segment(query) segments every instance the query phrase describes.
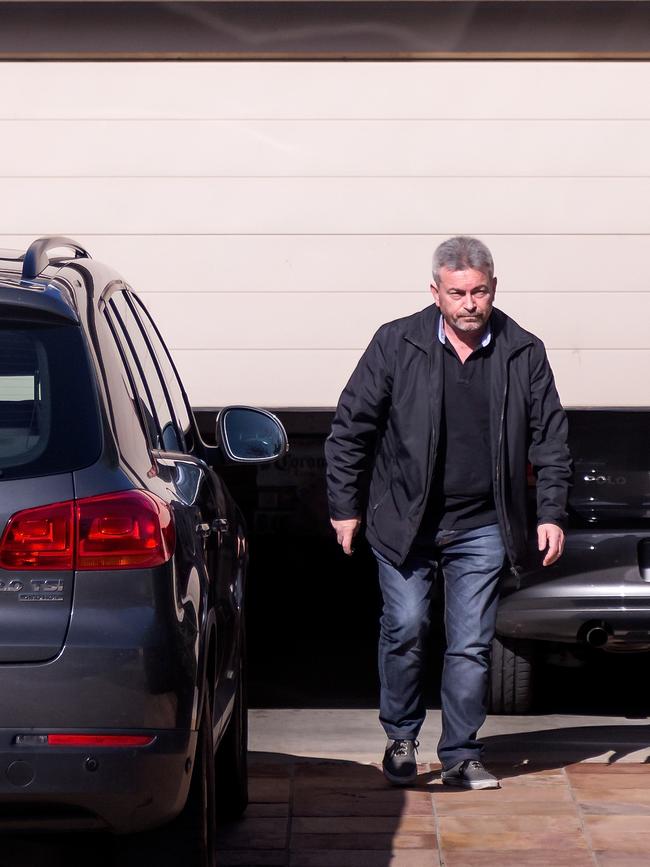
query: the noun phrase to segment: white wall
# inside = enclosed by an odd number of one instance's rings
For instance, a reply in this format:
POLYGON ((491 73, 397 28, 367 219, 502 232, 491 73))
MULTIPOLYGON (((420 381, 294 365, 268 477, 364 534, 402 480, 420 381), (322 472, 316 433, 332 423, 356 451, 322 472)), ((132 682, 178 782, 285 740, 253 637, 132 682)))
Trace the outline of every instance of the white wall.
POLYGON ((458 232, 480 235, 493 249, 499 278, 498 305, 545 340, 566 406, 650 405, 650 281, 645 274, 650 245, 650 119, 641 95, 650 87, 650 65, 641 63, 482 62, 442 63, 0 63, 0 154, 0 246, 23 248, 38 234, 69 233, 123 273, 152 309, 174 353, 195 406, 245 402, 270 406, 332 406, 363 347, 379 324, 427 305, 431 251, 440 240, 458 232))

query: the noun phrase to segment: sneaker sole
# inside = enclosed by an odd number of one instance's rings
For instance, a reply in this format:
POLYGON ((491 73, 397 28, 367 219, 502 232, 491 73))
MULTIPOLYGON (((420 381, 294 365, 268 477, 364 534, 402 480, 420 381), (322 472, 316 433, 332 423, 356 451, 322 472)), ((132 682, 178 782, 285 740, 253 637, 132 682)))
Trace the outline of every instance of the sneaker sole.
POLYGON ((385 777, 392 785, 401 786, 405 786, 410 785, 416 781, 417 777, 417 771, 408 777, 398 777, 392 774, 382 767, 382 770, 385 777))
POLYGON ((497 789, 501 788, 499 781, 495 780, 475 781, 470 781, 459 779, 445 779, 443 776, 442 781, 443 784, 448 786, 472 790, 493 789, 497 789))

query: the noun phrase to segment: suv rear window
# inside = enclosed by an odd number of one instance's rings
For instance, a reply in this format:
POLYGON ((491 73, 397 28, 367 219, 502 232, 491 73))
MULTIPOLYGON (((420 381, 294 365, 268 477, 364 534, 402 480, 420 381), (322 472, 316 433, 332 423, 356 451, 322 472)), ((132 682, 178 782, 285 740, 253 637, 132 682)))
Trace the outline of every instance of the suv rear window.
POLYGON ((607 410, 569 411, 569 443, 575 467, 573 487, 570 494, 570 502, 576 516, 593 524, 631 525, 646 524, 650 518, 650 411, 607 410))
POLYGON ((0 326, 0 478, 24 478, 74 470, 87 466, 97 459, 101 445, 96 397, 80 328, 74 325, 33 325, 13 322, 0 326))
POLYGON ((570 446, 574 459, 585 463, 606 464, 611 472, 642 471, 650 473, 650 412, 642 410, 569 410, 570 446))

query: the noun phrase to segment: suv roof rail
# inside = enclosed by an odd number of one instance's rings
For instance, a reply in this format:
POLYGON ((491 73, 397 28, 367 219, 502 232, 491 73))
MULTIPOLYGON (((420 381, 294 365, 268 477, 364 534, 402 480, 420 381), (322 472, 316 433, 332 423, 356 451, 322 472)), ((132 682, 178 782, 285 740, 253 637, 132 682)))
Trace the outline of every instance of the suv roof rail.
POLYGON ((50 263, 50 259, 48 255, 49 250, 61 247, 71 248, 74 252, 74 258, 91 258, 90 254, 77 242, 64 236, 46 236, 33 241, 26 252, 24 258, 21 280, 31 280, 38 276, 50 263))

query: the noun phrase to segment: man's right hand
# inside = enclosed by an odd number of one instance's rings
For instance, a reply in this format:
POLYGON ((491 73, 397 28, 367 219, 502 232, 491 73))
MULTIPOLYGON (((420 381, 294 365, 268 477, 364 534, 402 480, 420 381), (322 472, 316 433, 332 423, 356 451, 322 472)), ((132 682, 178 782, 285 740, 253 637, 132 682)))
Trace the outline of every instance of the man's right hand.
POLYGON ((342 547, 345 554, 350 555, 353 553, 352 542, 359 529, 361 522, 361 518, 351 518, 349 519, 331 519, 331 523, 336 533, 337 541, 342 547))

